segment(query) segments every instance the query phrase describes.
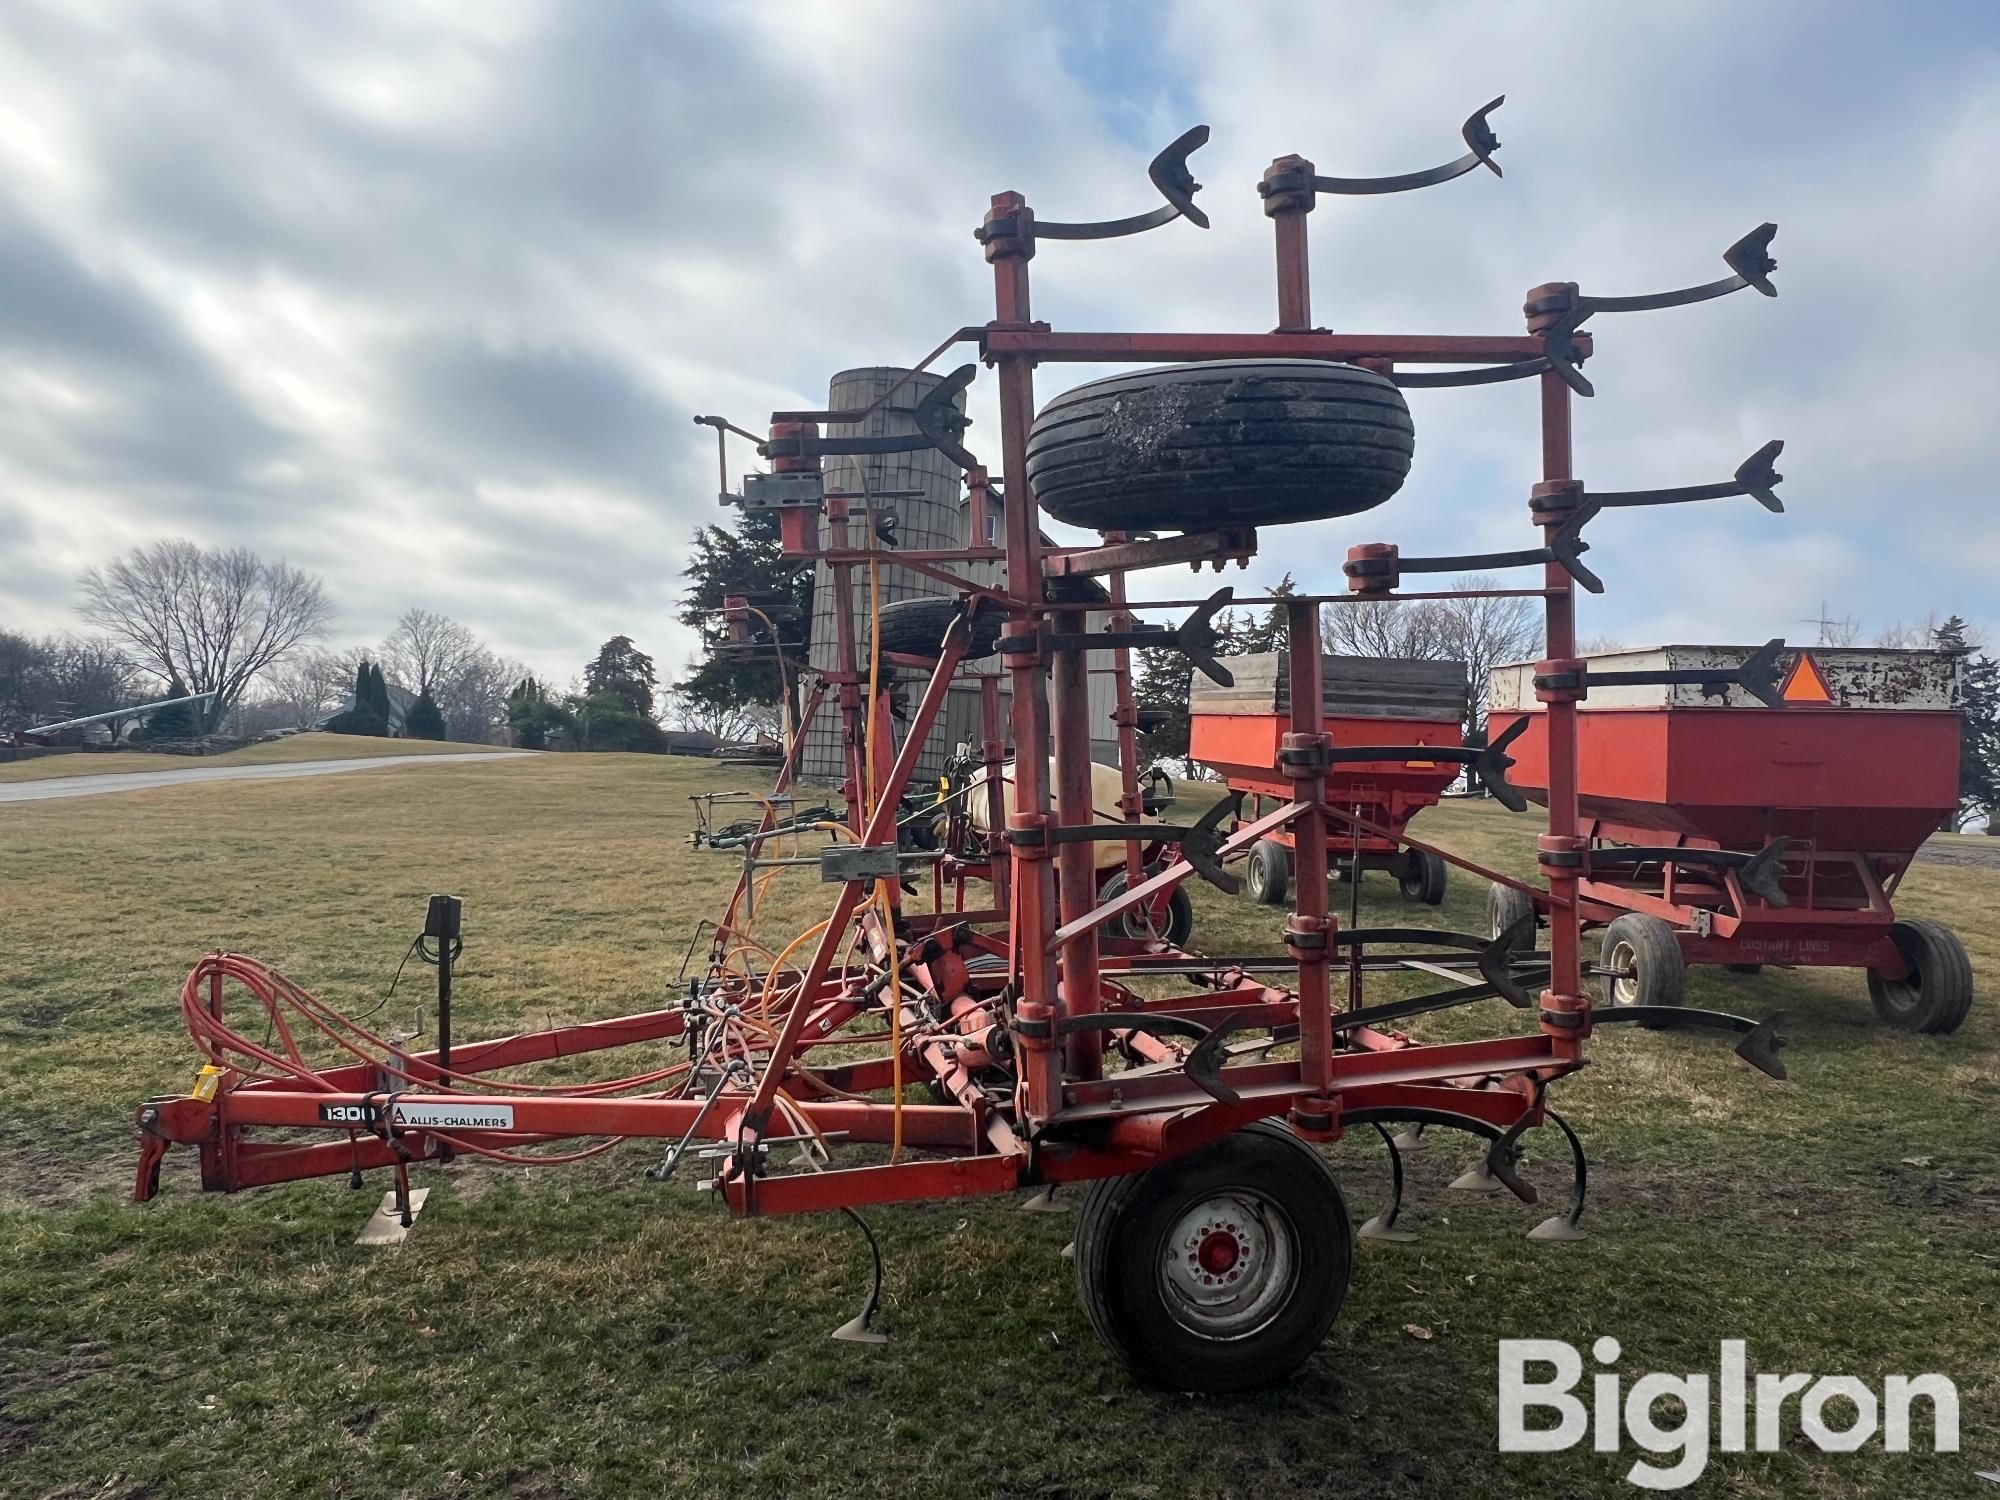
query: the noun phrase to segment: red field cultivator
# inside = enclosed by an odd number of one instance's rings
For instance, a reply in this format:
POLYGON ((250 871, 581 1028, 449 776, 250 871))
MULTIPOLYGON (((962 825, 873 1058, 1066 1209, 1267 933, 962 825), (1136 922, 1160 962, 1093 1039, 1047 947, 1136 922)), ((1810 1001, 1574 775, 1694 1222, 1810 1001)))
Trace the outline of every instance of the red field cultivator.
MULTIPOLYGON (((1565 669, 1559 684, 1535 664, 1515 664, 1493 673, 1490 726, 1496 734, 1516 733, 1514 780, 1537 802, 1548 796, 1549 739, 1537 695, 1575 683, 1589 690, 1579 718, 1579 799, 1588 841, 1579 870, 1580 917, 1604 928, 1601 964, 1613 1005, 1647 1010, 1654 1024, 1672 1024, 1687 963, 1753 971, 1762 965, 1862 967, 1879 1017, 1891 1026, 1936 1034, 1958 1029, 1973 999, 1970 963, 1956 935, 1936 922, 1896 920, 1890 900, 1921 843, 1958 807, 1960 728, 1957 660, 1938 651, 1822 648, 1783 655, 1774 641, 1763 648, 1678 646, 1591 656, 1565 669)), ((1527 909, 1517 892, 1495 885, 1488 901, 1493 931, 1511 928, 1527 909)))
MULTIPOLYGON (((571 1160, 631 1138, 661 1141, 660 1178, 699 1154, 731 1210, 752 1216, 1083 1184, 1074 1259, 1082 1302, 1109 1345, 1146 1379, 1216 1391, 1282 1379, 1320 1343, 1346 1295, 1354 1241, 1341 1188, 1313 1143, 1389 1122, 1459 1127, 1485 1140, 1488 1169, 1526 1200, 1516 1142, 1554 1114, 1549 1087, 1581 1066, 1594 1024, 1578 936, 1590 832, 1579 820, 1573 590, 1600 586, 1582 564, 1583 528, 1605 508, 1769 492, 1771 448, 1724 484, 1622 494, 1590 491, 1571 472, 1572 399, 1589 395, 1587 319, 1771 287, 1768 224, 1729 250, 1727 278, 1659 296, 1598 298, 1559 282, 1529 292, 1525 333, 1457 336, 1333 333, 1316 326, 1308 293, 1307 222, 1322 198, 1419 189, 1494 164, 1488 106, 1464 124, 1465 152, 1440 168, 1380 180, 1325 177, 1296 155, 1275 160, 1257 189, 1276 233, 1277 330, 1265 334, 1055 330, 1031 312, 1030 267, 1039 253, 1206 219, 1187 163, 1208 132, 1191 130, 1151 164, 1158 208, 1102 223, 1043 219, 1015 192, 997 194, 975 235, 994 274, 993 319, 955 332, 889 397, 863 409, 774 412, 740 503, 775 510, 789 556, 826 565, 846 623, 885 562, 937 579, 958 602, 931 653, 880 654, 882 609, 842 632, 741 851, 838 824, 809 858, 832 896, 823 922, 767 944, 749 918, 774 870, 747 863, 715 926, 705 966, 660 1010, 417 1052, 341 1018, 262 965, 220 954, 195 970, 182 1005, 210 1071, 196 1094, 146 1105, 138 1196, 149 1196, 170 1143, 198 1146, 207 1188, 391 1169, 404 1192, 410 1164, 471 1152, 511 1161, 571 1160), (1513 888, 1547 916, 1548 949, 1534 952, 1529 917, 1495 938, 1419 927, 1345 927, 1328 912, 1328 869, 1361 838, 1419 847, 1331 793, 1345 766, 1415 758, 1406 745, 1337 744, 1325 725, 1321 611, 1404 593, 1402 574, 1514 569, 1546 614, 1546 832, 1538 842, 1544 886, 1522 886, 1439 850, 1426 851, 1513 888), (1406 556, 1384 543, 1353 549, 1344 594, 1273 599, 1290 636, 1271 805, 1224 830, 1232 808, 1187 827, 1145 822, 1126 661, 1135 648, 1171 648, 1227 686, 1208 621, 1229 596, 1126 603, 1128 573, 1247 560, 1262 526, 1354 516, 1394 497, 1411 465, 1408 389, 1476 388, 1520 379, 1539 387, 1539 478, 1528 495, 1537 546, 1467 559, 1406 556), (995 690, 978 756, 989 806, 976 879, 918 834, 917 763, 961 666, 994 652, 1009 688, 1003 729, 995 690), (1266 955, 1208 959, 1165 940, 1161 901, 1193 876, 1235 885, 1229 866, 1281 835, 1292 846, 1293 902, 1266 955), (964 469, 972 541, 960 549, 886 545, 881 458, 939 452, 964 469), (998 379, 999 483, 967 448, 956 400, 977 367, 940 379, 924 369, 956 343, 970 344, 998 379), (1093 659, 1119 672, 1120 817, 1097 811, 1086 710, 1093 659), (839 813, 807 819, 798 769, 812 719, 837 712, 846 781, 839 813), (1485 1040, 1429 1042, 1397 1029, 1414 1017, 1494 1000, 1505 1027, 1485 1040), (502 1073, 638 1045, 647 1061, 616 1079, 519 1081, 502 1073), (1036 370, 1080 361, 1129 370, 1060 394, 1037 414, 1036 370), (1040 530, 1041 514, 1103 535, 1089 546, 1052 545, 1040 530), (898 721, 883 687, 888 666, 921 676, 898 721), (1097 847, 1122 844, 1125 880, 1106 896, 1097 847), (232 1024, 232 984, 250 991, 253 1020, 232 1024), (307 1058, 308 1039, 340 1049, 335 1066, 307 1058), (1185 612, 1172 627, 1137 623, 1152 611, 1185 612), (829 485, 828 459, 859 482, 829 485)), ((1484 747, 1426 743, 1422 757, 1472 770, 1510 806, 1508 731, 1484 747)), ((1777 1074, 1772 1028, 1716 1015, 1748 1059, 1777 1074)), ((1556 1227, 1573 1230, 1583 1182, 1579 1148, 1571 1205, 1556 1227)), ((453 938, 442 918, 431 938, 447 971, 453 938)))

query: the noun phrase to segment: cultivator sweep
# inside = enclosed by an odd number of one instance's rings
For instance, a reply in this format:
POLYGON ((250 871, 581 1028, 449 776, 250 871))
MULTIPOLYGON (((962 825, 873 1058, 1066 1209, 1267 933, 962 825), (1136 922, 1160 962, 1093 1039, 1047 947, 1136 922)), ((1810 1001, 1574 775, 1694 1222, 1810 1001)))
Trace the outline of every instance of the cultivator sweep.
MULTIPOLYGON (((1592 341, 1583 319, 1770 285, 1769 225, 1730 250, 1733 281, 1650 298, 1585 298, 1566 282, 1530 291, 1526 333, 1455 336, 1335 333, 1313 324, 1305 248, 1317 198, 1421 189, 1494 162, 1493 102, 1465 123, 1467 154, 1437 169, 1389 178, 1323 178, 1300 156, 1278 158, 1258 188, 1275 233, 1279 319, 1273 333, 1064 332, 1032 317, 1029 269, 1043 242, 1083 243, 1206 221, 1188 164, 1207 127, 1184 134, 1151 165, 1163 207, 1100 223, 1041 220, 1018 192, 996 194, 976 236, 995 279, 993 319, 958 331, 902 379, 916 406, 774 413, 758 444, 771 466, 726 500, 775 512, 787 556, 826 566, 835 596, 836 666, 817 673, 770 792, 704 811, 702 841, 742 867, 685 988, 659 1009, 428 1051, 339 1015, 263 964, 219 953, 196 967, 181 1003, 207 1067, 195 1093, 144 1107, 138 1197, 150 1197, 170 1143, 194 1144, 212 1190, 389 1168, 406 1196, 409 1166, 466 1153, 531 1164, 574 1160, 631 1139, 661 1142, 656 1179, 703 1159, 730 1210, 762 1215, 1083 1184, 1075 1256, 1080 1292, 1098 1331, 1142 1377, 1184 1388, 1229 1390, 1284 1377, 1319 1344, 1343 1300, 1354 1251, 1341 1189, 1315 1146, 1357 1126, 1464 1129, 1486 1142, 1480 1175, 1534 1200, 1518 1169, 1523 1132, 1553 1122, 1573 1157, 1570 1203, 1538 1236, 1576 1234, 1585 1180, 1581 1143, 1548 1105, 1550 1086, 1581 1067, 1595 1019, 1579 945, 1579 880, 1589 839, 1578 821, 1574 589, 1601 586, 1580 564, 1584 527, 1608 506, 1770 493, 1768 463, 1727 486, 1590 496, 1571 473, 1571 417, 1592 341), (1209 622, 1230 596, 1128 603, 1130 573, 1248 561, 1261 526, 1356 515, 1391 499, 1409 471, 1412 425, 1402 392, 1519 380, 1539 385, 1540 477, 1527 498, 1540 546, 1502 554, 1422 560, 1375 543, 1351 551, 1346 593, 1268 599, 1292 640, 1264 801, 1166 825, 1142 789, 1129 654, 1147 645, 1180 651, 1211 681, 1232 681, 1209 622), (1516 588, 1546 613, 1542 883, 1517 882, 1385 826, 1328 792, 1336 767, 1414 755, 1408 744, 1335 744, 1323 721, 1322 611, 1401 597, 1404 572, 1531 569, 1516 588), (1526 914, 1498 935, 1344 924, 1329 910, 1328 867, 1360 839, 1462 867, 1518 893, 1526 914), (1230 887, 1235 865, 1275 838, 1290 848, 1293 900, 1265 955, 1213 959, 1194 952, 1183 885, 1197 877, 1230 887), (964 470, 971 541, 958 549, 896 546, 881 458, 939 452, 964 470), (961 669, 995 653, 1004 679, 979 675, 980 733, 937 803, 917 765, 961 669), (875 571, 887 563, 928 577, 953 601, 928 651, 887 649, 875 571), (955 401, 978 367, 940 379, 926 367, 964 342, 998 378, 999 483, 971 452, 955 401), (782 941, 764 939, 769 885, 790 865, 809 865, 832 890, 825 919, 782 941), (1110 818, 1094 791, 1087 687, 1106 662, 1116 685, 1119 792, 1110 818), (1398 1029, 1413 1018, 1491 1001, 1513 1026, 1481 1040, 1425 1041, 1398 1029), (838 804, 800 787, 808 730, 836 713, 845 775, 838 804), (1037 416, 1036 368, 1077 361, 1131 368, 1058 396, 1037 416), (576 1081, 590 1055, 639 1047, 647 1060, 621 1077, 576 1081), (1103 535, 1095 546, 1056 545, 1040 531, 1040 513, 1103 535), (259 1014, 234 1025, 232 987, 247 989, 259 1014), (911 688, 894 713, 889 676, 911 688), (853 487, 828 485, 830 459, 853 487)), ((1451 735, 1421 754, 1474 772, 1511 806, 1507 736, 1469 747, 1451 735)), ((1683 1011, 1739 1037, 1745 1058, 1780 1077, 1771 1026, 1683 1011)), ((1393 1205, 1366 1232, 1397 1238, 1393 1205)), ((747 607, 731 615, 749 645, 757 624, 747 607)))

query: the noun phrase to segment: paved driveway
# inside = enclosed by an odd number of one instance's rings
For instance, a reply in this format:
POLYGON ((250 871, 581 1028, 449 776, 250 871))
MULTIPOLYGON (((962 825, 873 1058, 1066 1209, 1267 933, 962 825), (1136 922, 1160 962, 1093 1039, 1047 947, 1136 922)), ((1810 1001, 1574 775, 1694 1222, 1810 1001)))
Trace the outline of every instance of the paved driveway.
POLYGON ((534 752, 500 750, 457 754, 429 754, 216 767, 191 766, 157 771, 92 775, 0 784, 0 803, 102 795, 202 782, 284 779, 329 775, 390 767, 449 765, 498 760, 529 758, 534 752))

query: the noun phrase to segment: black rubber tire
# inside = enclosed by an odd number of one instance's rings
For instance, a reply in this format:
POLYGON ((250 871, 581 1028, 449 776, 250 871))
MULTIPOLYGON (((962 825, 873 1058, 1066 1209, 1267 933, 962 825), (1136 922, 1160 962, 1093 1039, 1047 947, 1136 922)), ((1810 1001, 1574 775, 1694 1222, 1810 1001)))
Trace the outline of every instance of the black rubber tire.
POLYGON ((1672 926, 1660 918, 1638 913, 1626 913, 1613 920, 1603 931, 1600 962, 1607 970, 1633 969, 1630 978, 1604 977, 1605 998, 1613 1007, 1640 1006, 1679 1006, 1685 1003, 1685 962, 1672 926))
POLYGON ((1080 1300, 1100 1338, 1142 1381, 1169 1389, 1213 1393, 1243 1391, 1284 1381, 1321 1345, 1344 1303, 1353 1265, 1353 1229, 1339 1181, 1319 1153, 1282 1127, 1261 1121, 1142 1173, 1095 1181, 1084 1198, 1075 1235, 1075 1269, 1080 1300), (1244 1191, 1263 1201, 1266 1246, 1275 1245, 1281 1230, 1295 1258, 1295 1270, 1280 1287, 1265 1321, 1225 1339, 1191 1327, 1176 1313, 1181 1304, 1165 1282, 1167 1239, 1185 1216, 1206 1200, 1244 1191))
MULTIPOLYGON (((1157 934, 1171 947, 1185 949, 1191 939, 1194 921, 1191 897, 1183 884, 1174 888, 1169 898, 1165 933, 1157 934)), ((1120 935, 1136 940, 1156 935, 1149 930, 1142 907, 1135 907, 1113 919, 1110 925, 1120 935)), ((1125 870, 1117 869, 1099 887, 1100 900, 1108 900, 1126 890, 1125 870)), ((1148 878, 1154 872, 1146 871, 1148 878)))
POLYGON ((1267 906, 1278 906, 1284 904, 1291 878, 1291 851, 1278 841, 1269 838, 1259 840, 1250 850, 1244 880, 1246 890, 1255 903, 1267 906))
MULTIPOLYGON (((885 652, 931 658, 941 656, 943 640, 950 625, 965 607, 956 597, 919 597, 885 604, 880 611, 880 648, 885 652)), ((973 618, 967 659, 978 659, 994 653, 1005 622, 998 610, 983 609, 973 618)), ((868 647, 866 620, 862 621, 859 644, 864 653, 868 647)))
POLYGON ((1870 970, 1867 978, 1870 996, 1879 1020, 1892 1027, 1917 1033, 1940 1035, 1955 1032, 1968 1016, 1973 998, 1973 979, 1967 952, 1954 932, 1943 924, 1923 919, 1893 922, 1889 933, 1910 971, 1901 979, 1889 980, 1870 970))
POLYGON ((1038 504, 1059 521, 1094 530, 1206 530, 1221 525, 1272 525, 1356 514, 1380 505, 1396 493, 1410 471, 1414 427, 1400 390, 1386 377, 1348 365, 1312 360, 1219 360, 1199 364, 1148 368, 1093 381, 1054 397, 1035 418, 1027 449, 1027 476, 1038 504))
MULTIPOLYGON (((1488 937, 1497 938, 1513 926, 1524 915, 1536 911, 1535 903, 1524 893, 1512 887, 1495 883, 1489 885, 1486 904, 1488 937)), ((1525 947, 1532 951, 1536 940, 1531 937, 1525 947)))
POLYGON ((1427 851, 1413 849, 1407 851, 1405 872, 1399 877, 1399 887, 1405 900, 1435 906, 1442 904, 1446 890, 1448 867, 1440 857, 1427 851))

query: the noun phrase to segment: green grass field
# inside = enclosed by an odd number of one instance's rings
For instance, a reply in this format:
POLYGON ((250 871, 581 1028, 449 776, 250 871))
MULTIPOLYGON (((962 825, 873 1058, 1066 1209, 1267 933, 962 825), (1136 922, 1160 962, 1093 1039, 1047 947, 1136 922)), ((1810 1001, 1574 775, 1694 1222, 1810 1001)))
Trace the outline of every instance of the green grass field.
POLYGON ((157 771, 207 767, 280 764, 319 760, 341 760, 403 755, 476 753, 493 747, 465 743, 382 738, 310 732, 250 745, 241 749, 207 757, 191 757, 135 751, 113 751, 51 755, 0 764, 0 782, 44 780, 74 776, 157 771))
MULTIPOLYGON (((1527 1169, 1545 1205, 1446 1192, 1473 1143, 1433 1135, 1411 1161, 1410 1246, 1361 1245, 1349 1303, 1327 1344, 1290 1386, 1248 1398, 1199 1400, 1137 1388, 1091 1334, 1062 1255, 1070 1220, 999 1200, 870 1211, 888 1258, 883 1348, 828 1342, 866 1287, 867 1255, 843 1217, 733 1222, 705 1195, 645 1181, 657 1145, 541 1173, 468 1161, 421 1173, 434 1192, 409 1241, 385 1252, 351 1244, 385 1184, 354 1194, 337 1178, 227 1198, 198 1193, 189 1151, 170 1158, 161 1199, 129 1203, 135 1104, 189 1087, 197 1066, 174 1005, 186 969, 215 946, 258 954, 345 1010, 377 1005, 434 889, 466 898, 459 1036, 618 1013, 665 1000, 695 919, 719 906, 732 866, 686 848, 690 794, 750 775, 665 757, 556 756, 306 781, 200 786, 0 808, 8 880, 0 927, 0 1484, 5 1495, 306 1495, 1593 1496, 1617 1491, 1634 1454, 1504 1457, 1494 1453, 1496 1339, 1618 1337, 1622 1372, 1713 1370, 1720 1339, 1748 1338, 1753 1367, 1863 1376, 1942 1370, 1962 1393, 1963 1453, 1716 1455, 1693 1494, 1960 1496, 2000 1462, 2000 1031, 1988 1001, 1949 1039, 1884 1033, 1851 971, 1695 972, 1690 1001, 1757 1015, 1789 1012, 1791 1082, 1767 1081, 1714 1040, 1607 1028, 1587 1069, 1552 1094, 1592 1151, 1590 1241, 1541 1247, 1522 1235, 1559 1203, 1568 1178, 1554 1132, 1533 1132, 1527 1169)), ((1899 905, 1956 924, 1981 976, 2000 974, 2000 871, 1922 864, 1899 905)), ((1527 873, 1534 823, 1459 804, 1426 815, 1419 829, 1458 851, 1527 873)), ((1197 944, 1215 952, 1274 951, 1276 916, 1199 888, 1197 944)), ((1331 1147, 1358 1221, 1384 1204, 1387 1174, 1372 1130, 1331 1147)), ((830 895, 803 874, 763 919, 786 933, 822 913, 830 895)), ((1519 1028, 1515 1014, 1490 1005, 1419 1024, 1427 1037, 1519 1028)), ((1456 876, 1442 921, 1478 928, 1484 891, 1456 876)), ((1409 915, 1388 880, 1370 879, 1363 909, 1378 920, 1409 915)), ((429 974, 419 971, 377 1021, 417 1011, 429 974)))

